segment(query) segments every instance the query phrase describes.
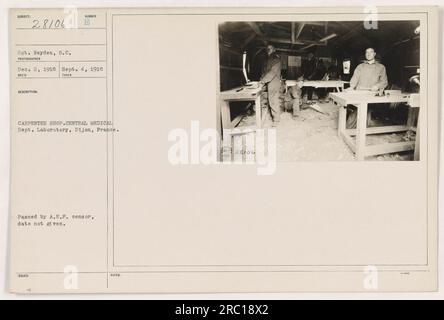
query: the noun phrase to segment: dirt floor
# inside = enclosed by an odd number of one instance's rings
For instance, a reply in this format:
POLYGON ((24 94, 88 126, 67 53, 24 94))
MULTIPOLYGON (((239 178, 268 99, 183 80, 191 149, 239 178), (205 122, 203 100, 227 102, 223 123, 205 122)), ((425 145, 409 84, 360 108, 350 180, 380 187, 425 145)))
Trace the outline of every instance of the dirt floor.
MULTIPOLYGON (((311 108, 307 108, 303 109, 298 117, 293 117, 291 113, 283 112, 281 116, 281 120, 277 128, 277 161, 351 161, 355 159, 354 155, 344 142, 337 135, 338 107, 331 102, 317 102, 316 104, 323 112, 323 114, 311 108)), ((407 133, 403 133, 385 134, 368 136, 367 144, 370 145, 387 142, 405 141, 407 133)), ((369 157, 365 160, 413 160, 413 152, 403 152, 369 157)), ((249 112, 249 115, 245 116, 240 123, 238 127, 250 126, 254 126, 255 122, 255 117, 253 112, 249 112)), ((264 124, 264 128, 271 125, 271 119, 267 117, 264 124)))

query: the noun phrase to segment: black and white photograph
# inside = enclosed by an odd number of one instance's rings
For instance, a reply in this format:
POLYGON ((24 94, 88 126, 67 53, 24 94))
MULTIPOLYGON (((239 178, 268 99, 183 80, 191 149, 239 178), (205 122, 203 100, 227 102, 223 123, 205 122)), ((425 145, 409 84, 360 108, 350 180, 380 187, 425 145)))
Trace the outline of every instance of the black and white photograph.
MULTIPOLYGON (((258 129, 276 128, 276 149, 278 161, 321 161, 388 160, 403 161, 420 160, 418 119, 420 107, 420 21, 382 21, 243 21, 223 22, 218 25, 219 43, 220 91, 219 95, 220 123, 226 141, 232 137, 231 130, 237 135, 251 135, 258 129)), ((232 149, 223 148, 224 159, 231 159, 232 149)))

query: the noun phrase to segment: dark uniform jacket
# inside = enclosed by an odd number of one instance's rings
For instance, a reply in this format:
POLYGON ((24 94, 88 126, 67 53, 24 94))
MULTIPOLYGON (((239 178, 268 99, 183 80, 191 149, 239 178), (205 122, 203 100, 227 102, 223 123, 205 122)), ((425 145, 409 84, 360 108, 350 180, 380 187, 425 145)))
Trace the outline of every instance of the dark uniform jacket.
POLYGON ((279 88, 280 87, 281 67, 281 61, 280 57, 276 54, 272 54, 270 57, 269 55, 263 75, 261 78, 262 82, 268 85, 268 89, 272 89, 279 88))

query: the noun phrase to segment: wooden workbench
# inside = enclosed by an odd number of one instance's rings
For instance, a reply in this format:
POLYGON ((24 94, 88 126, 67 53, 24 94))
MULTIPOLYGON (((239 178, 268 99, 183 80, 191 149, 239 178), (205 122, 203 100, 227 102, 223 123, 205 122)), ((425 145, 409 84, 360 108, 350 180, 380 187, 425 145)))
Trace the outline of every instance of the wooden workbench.
POLYGON ((220 111, 222 126, 222 130, 227 129, 232 129, 240 122, 240 118, 232 120, 230 114, 230 102, 237 101, 250 101, 254 102, 255 106, 256 118, 256 127, 261 128, 263 119, 261 111, 261 94, 263 90, 263 86, 245 86, 232 89, 225 91, 220 92, 219 98, 220 102, 220 111))
MULTIPOLYGON (((412 130, 417 131, 411 119, 413 113, 409 111, 409 118, 406 125, 402 125, 375 127, 367 128, 367 116, 368 104, 373 104, 396 103, 403 102, 409 104, 411 108, 419 107, 419 96, 416 94, 404 94, 399 91, 392 90, 386 91, 389 95, 379 97, 375 96, 375 92, 354 90, 356 91, 334 93, 330 93, 330 98, 335 104, 339 105, 338 128, 338 134, 356 155, 356 160, 363 160, 367 156, 412 150, 415 148, 415 141, 409 141, 366 146, 366 135, 407 131, 412 130), (357 129, 346 129, 346 121, 347 105, 354 105, 357 109, 357 129), (351 138, 355 135, 356 139, 351 138)), ((416 134, 416 141, 419 141, 419 131, 416 134)))
MULTIPOLYGON (((344 90, 345 83, 349 83, 347 81, 337 80, 305 80, 304 79, 302 87, 327 88, 335 88, 337 92, 340 92, 344 90)), ((296 80, 286 80, 285 82, 287 91, 289 86, 290 87, 296 85, 298 81, 296 80)))

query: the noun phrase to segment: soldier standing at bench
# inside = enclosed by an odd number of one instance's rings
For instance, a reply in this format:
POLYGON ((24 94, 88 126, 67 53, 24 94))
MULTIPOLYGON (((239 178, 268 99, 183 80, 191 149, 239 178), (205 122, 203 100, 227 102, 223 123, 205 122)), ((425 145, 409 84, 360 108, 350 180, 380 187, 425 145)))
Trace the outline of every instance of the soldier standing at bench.
POLYGON ((272 45, 267 45, 267 52, 268 58, 265 71, 261 78, 259 82, 260 85, 266 85, 267 89, 269 108, 271 116, 273 122, 273 126, 275 126, 279 123, 281 110, 280 109, 280 101, 279 99, 281 83, 281 62, 280 57, 276 53, 276 48, 272 45))
MULTIPOLYGON (((365 90, 377 92, 378 91, 383 91, 387 87, 388 83, 387 77, 386 70, 385 66, 375 60, 376 55, 375 48, 370 47, 365 50, 365 61, 357 66, 353 74, 352 78, 350 82, 350 88, 347 89, 347 91, 358 90, 365 90)), ((352 110, 349 115, 347 119, 346 128, 356 128, 357 120, 357 110, 352 110)))

